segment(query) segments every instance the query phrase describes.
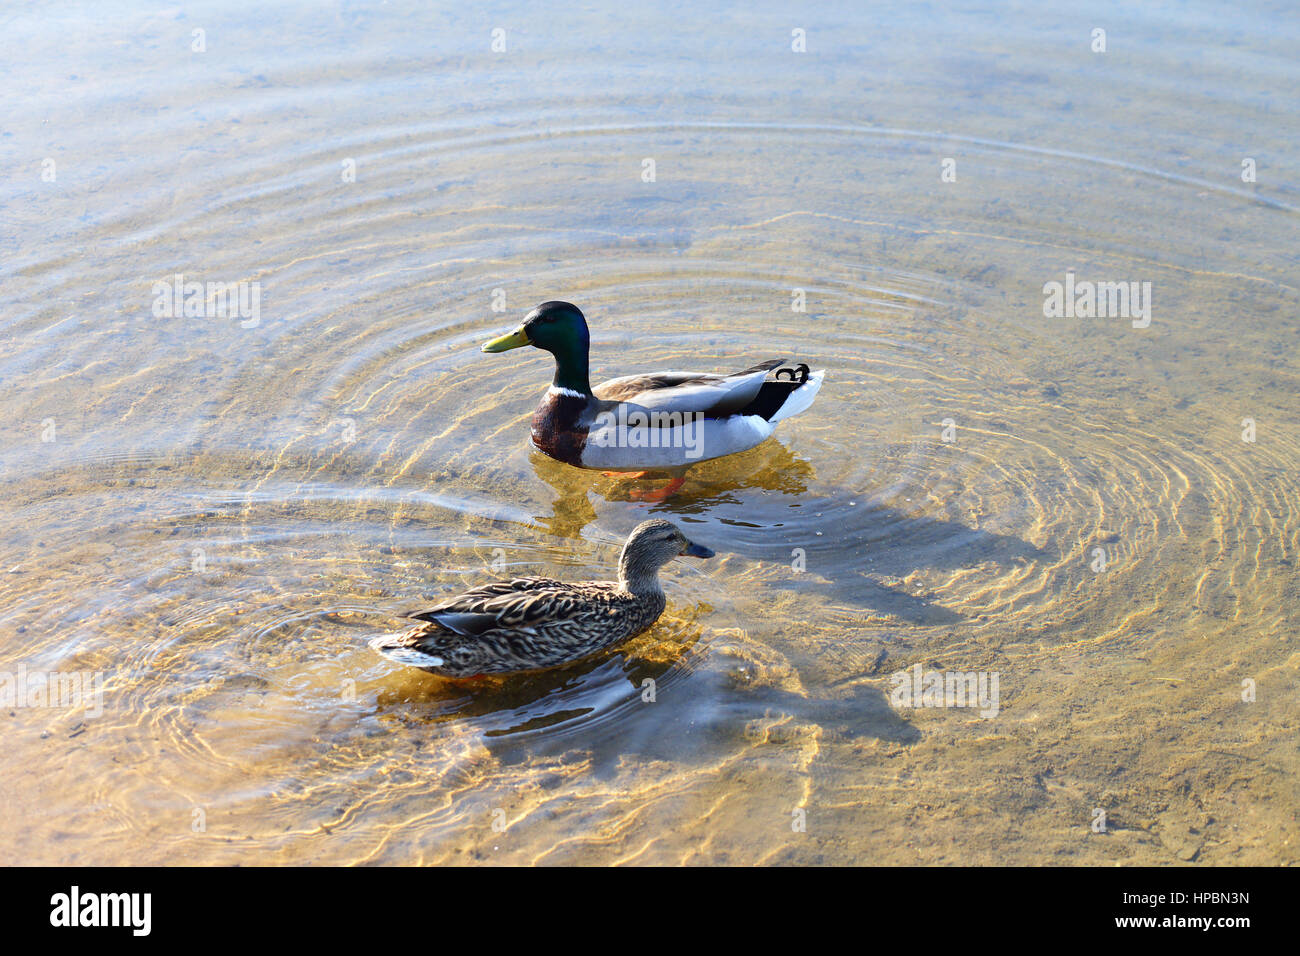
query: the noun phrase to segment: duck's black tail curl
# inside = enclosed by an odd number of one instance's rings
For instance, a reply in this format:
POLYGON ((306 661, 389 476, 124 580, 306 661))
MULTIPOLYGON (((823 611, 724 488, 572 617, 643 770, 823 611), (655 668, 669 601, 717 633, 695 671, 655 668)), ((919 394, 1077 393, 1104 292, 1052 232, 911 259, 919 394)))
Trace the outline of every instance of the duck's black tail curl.
POLYGON ((774 369, 763 383, 758 393, 750 403, 738 412, 742 415, 757 415, 769 421, 779 412, 794 391, 808 382, 811 373, 809 365, 801 363, 794 366, 787 366, 774 369))

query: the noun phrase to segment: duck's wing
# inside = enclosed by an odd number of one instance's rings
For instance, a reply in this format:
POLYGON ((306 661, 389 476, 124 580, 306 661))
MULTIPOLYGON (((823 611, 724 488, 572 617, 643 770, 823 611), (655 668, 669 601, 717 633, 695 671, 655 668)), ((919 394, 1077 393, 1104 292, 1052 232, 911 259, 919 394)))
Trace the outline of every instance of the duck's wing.
POLYGON ((674 371, 620 377, 602 383, 593 389, 593 394, 602 401, 624 403, 660 412, 703 413, 706 418, 724 417, 748 406, 757 396, 769 371, 782 365, 784 359, 771 359, 737 373, 717 374, 674 371))
POLYGON ((580 595, 590 596, 596 585, 589 583, 580 586, 546 578, 521 578, 481 586, 419 613, 407 616, 437 624, 460 635, 475 636, 498 628, 534 629, 551 621, 571 615, 578 605, 580 595))
POLYGON ((520 577, 505 581, 498 581, 475 587, 417 613, 408 614, 405 616, 420 619, 431 619, 427 616, 447 609, 453 609, 500 596, 552 588, 561 588, 565 586, 564 582, 554 579, 539 577, 520 577))
POLYGON ((691 376, 687 373, 665 373, 669 380, 659 389, 637 390, 637 385, 658 377, 642 376, 615 380, 594 391, 603 398, 588 428, 579 463, 585 468, 630 471, 681 468, 755 447, 771 435, 777 423, 809 408, 824 379, 824 370, 811 370, 806 363, 784 368, 778 359, 731 376, 691 376), (629 395, 622 405, 605 396, 629 395), (648 417, 643 421, 632 421, 633 410, 648 417))

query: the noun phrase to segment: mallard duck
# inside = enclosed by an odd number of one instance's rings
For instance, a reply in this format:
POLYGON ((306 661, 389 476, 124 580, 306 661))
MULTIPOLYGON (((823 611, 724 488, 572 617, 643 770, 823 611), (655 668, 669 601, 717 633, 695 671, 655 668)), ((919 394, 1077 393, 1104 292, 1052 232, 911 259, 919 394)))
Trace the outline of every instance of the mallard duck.
POLYGON ((410 616, 424 622, 402 633, 375 638, 369 645, 389 659, 447 677, 466 678, 540 670, 560 666, 610 649, 650 628, 663 612, 666 600, 657 575, 661 567, 677 556, 712 558, 714 551, 690 541, 675 525, 657 518, 638 525, 630 534, 620 556, 618 580, 569 583, 547 578, 529 577, 486 584, 410 616))
POLYGON ((555 360, 554 380, 531 419, 531 440, 541 452, 559 461, 585 468, 629 472, 675 469, 753 448, 771 435, 777 423, 810 407, 821 385, 825 370, 810 371, 808 364, 787 365, 783 359, 773 359, 730 374, 671 371, 614 378, 592 388, 589 382, 589 330, 581 309, 568 302, 548 300, 529 312, 520 327, 481 346, 483 352, 496 353, 530 345, 551 353, 555 360))

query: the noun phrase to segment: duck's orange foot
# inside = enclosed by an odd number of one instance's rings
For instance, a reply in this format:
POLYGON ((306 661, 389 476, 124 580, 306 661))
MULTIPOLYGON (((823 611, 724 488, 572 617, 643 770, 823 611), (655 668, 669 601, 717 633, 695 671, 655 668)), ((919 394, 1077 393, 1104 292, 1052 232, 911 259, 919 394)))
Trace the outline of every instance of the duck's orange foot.
POLYGON ((627 480, 634 480, 644 478, 650 473, 647 471, 625 472, 605 471, 601 473, 606 477, 612 477, 623 478, 627 480))
POLYGON ((655 490, 634 489, 629 492, 629 496, 632 500, 653 502, 661 502, 667 499, 677 492, 685 482, 685 477, 677 477, 670 480, 665 487, 655 490))

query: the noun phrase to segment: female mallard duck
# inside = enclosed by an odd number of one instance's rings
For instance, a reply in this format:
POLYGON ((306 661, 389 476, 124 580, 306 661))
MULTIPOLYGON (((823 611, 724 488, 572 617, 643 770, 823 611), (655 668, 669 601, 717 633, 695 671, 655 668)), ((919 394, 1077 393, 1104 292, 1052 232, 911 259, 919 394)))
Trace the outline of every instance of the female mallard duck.
POLYGON ((648 629, 665 609, 665 597, 658 579, 659 569, 677 555, 710 558, 715 552, 688 540, 674 524, 658 519, 642 523, 631 532, 620 557, 618 581, 568 583, 546 578, 521 578, 481 586, 411 616, 425 622, 403 633, 371 640, 371 647, 395 661, 455 679, 538 670, 559 666, 608 650, 648 629))
POLYGON ((746 450, 769 438, 777 423, 809 408, 822 384, 824 370, 810 371, 806 364, 789 367, 780 359, 767 360, 741 372, 718 374, 673 371, 616 378, 592 388, 588 378, 589 332, 583 313, 571 303, 550 300, 533 309, 516 330, 482 345, 482 351, 496 353, 528 345, 550 352, 555 358, 555 379, 532 418, 531 439, 538 450, 560 461, 585 468, 632 471, 673 469, 746 450))

